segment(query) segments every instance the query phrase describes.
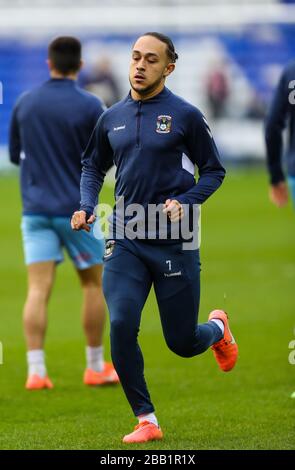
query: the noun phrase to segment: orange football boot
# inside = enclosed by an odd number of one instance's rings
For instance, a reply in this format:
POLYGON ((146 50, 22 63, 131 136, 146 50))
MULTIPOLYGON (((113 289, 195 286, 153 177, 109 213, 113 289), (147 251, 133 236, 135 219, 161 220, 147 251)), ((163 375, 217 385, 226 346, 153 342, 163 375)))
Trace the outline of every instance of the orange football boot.
POLYGON ((115 369, 112 363, 105 362, 103 371, 99 372, 93 370, 89 368, 85 370, 84 377, 84 385, 95 386, 110 384, 115 384, 119 383, 119 378, 115 369))
POLYGON ((143 443, 149 441, 156 440, 160 440, 163 438, 163 434, 160 428, 156 425, 148 421, 144 421, 136 425, 133 432, 129 434, 124 436, 123 443, 143 443))
POLYGON ((28 390, 35 390, 48 389, 52 389, 53 385, 51 381, 48 376, 42 377, 36 374, 33 374, 28 377, 25 387, 28 390))
POLYGON ((226 372, 231 370, 235 365, 237 361, 238 355, 238 347, 231 332, 229 327, 228 316, 224 311, 220 310, 215 310, 210 313, 209 317, 209 321, 215 319, 221 320, 224 325, 224 335, 222 339, 216 343, 211 346, 217 362, 219 366, 222 370, 226 372))

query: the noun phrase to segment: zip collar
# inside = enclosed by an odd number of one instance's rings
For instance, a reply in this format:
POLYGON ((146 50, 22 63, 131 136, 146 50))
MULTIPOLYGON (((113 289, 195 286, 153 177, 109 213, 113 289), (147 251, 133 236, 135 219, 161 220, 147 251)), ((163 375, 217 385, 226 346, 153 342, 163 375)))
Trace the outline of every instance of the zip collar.
POLYGON ((171 91, 168 88, 164 87, 162 91, 156 95, 146 100, 134 100, 131 95, 131 89, 127 97, 127 101, 138 104, 140 102, 144 104, 149 103, 156 103, 161 101, 164 99, 165 99, 171 95, 171 91))

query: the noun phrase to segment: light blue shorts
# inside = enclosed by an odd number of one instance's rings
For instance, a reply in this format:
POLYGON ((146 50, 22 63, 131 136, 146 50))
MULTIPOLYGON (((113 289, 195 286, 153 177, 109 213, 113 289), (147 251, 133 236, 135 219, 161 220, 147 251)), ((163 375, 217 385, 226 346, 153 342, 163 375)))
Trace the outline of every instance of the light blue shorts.
POLYGON ((96 264, 102 264, 105 243, 98 226, 99 222, 96 222, 95 227, 91 227, 91 232, 80 231, 78 232, 71 229, 69 217, 54 217, 39 215, 23 215, 21 224, 26 265, 39 262, 50 261, 52 260, 59 264, 64 259, 63 252, 64 247, 75 265, 79 269, 86 269, 96 264), (94 229, 96 236, 101 238, 95 238, 93 234, 94 229))
POLYGON ((293 176, 289 176, 288 179, 288 183, 291 196, 292 197, 294 209, 295 207, 295 177, 293 176))

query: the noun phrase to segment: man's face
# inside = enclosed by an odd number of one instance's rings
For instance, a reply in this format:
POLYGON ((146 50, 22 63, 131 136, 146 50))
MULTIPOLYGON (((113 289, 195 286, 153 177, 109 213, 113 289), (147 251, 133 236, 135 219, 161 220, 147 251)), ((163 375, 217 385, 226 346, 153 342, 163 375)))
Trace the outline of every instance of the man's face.
POLYGON ((129 79, 131 87, 138 93, 144 95, 156 89, 174 69, 174 64, 169 63, 166 51, 166 44, 151 36, 141 36, 136 42, 133 47, 130 65, 129 79))

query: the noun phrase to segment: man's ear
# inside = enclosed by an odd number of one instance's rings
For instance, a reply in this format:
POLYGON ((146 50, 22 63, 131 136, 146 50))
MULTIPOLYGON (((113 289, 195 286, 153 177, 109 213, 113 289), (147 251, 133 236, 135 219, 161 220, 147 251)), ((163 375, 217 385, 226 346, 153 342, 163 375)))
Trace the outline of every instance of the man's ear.
POLYGON ((175 64, 173 63, 169 63, 166 67, 165 71, 163 75, 165 78, 169 76, 174 70, 175 68, 175 64))
POLYGON ((50 59, 47 59, 46 62, 49 70, 51 71, 53 68, 53 67, 52 63, 50 59))

